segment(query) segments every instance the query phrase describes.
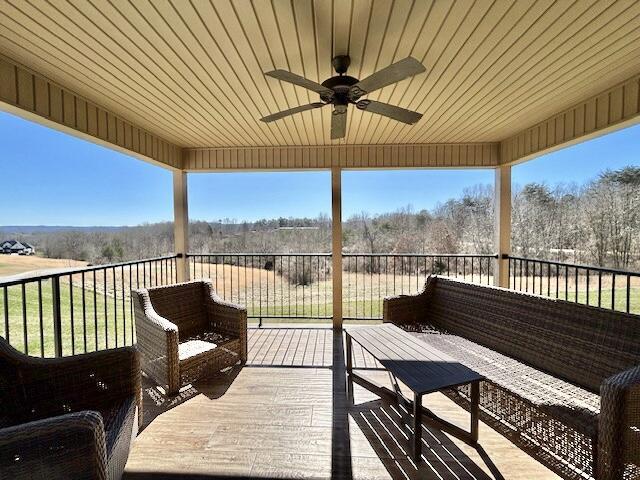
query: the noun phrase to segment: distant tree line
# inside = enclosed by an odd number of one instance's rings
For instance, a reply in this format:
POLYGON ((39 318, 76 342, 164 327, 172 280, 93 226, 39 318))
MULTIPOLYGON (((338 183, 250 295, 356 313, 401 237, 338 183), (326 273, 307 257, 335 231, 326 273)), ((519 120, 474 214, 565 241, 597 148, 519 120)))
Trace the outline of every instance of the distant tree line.
MULTIPOLYGON (((514 189, 512 207, 512 250, 515 255, 636 270, 640 265, 640 167, 627 167, 616 171, 606 171, 585 185, 547 185, 533 182, 514 189)), ((431 209, 415 211, 409 206, 394 212, 376 215, 363 212, 347 219, 343 226, 344 251, 350 253, 493 253, 493 186, 477 185, 464 190, 460 197, 451 199, 431 209)), ((221 252, 228 253, 316 253, 331 252, 331 219, 324 214, 314 218, 283 218, 245 222, 223 219, 213 222, 193 220, 190 224, 190 248, 193 253, 221 252)), ((37 250, 48 257, 85 260, 91 263, 106 263, 160 256, 173 251, 173 234, 171 221, 105 231, 68 230, 23 235, 19 238, 35 245, 37 250)))

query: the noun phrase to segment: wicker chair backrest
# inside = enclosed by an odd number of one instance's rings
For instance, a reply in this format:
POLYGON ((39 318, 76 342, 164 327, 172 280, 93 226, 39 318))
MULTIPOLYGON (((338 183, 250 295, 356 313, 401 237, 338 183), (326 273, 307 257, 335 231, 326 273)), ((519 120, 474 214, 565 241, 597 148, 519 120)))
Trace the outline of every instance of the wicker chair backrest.
POLYGON ((179 338, 183 339, 202 332, 206 330, 208 325, 206 309, 204 299, 204 283, 200 281, 196 281, 148 289, 149 298, 154 309, 158 314, 173 323, 178 327, 179 338))
POLYGON ((19 362, 15 351, 4 338, 0 337, 0 428, 21 423, 26 416, 28 403, 20 384, 19 379, 19 362))
POLYGON ((634 315, 491 287, 476 285, 440 277, 432 277, 428 280, 427 293, 431 297, 428 310, 428 321, 440 329, 456 334, 521 361, 594 392, 598 392, 602 381, 611 375, 640 364, 640 349, 637 344, 640 337, 640 316, 634 315))

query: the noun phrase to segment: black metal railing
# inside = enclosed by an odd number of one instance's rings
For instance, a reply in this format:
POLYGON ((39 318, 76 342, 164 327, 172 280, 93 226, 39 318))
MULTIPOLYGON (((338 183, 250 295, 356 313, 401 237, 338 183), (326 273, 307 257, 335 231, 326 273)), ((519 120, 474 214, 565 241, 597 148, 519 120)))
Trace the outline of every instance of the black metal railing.
MULTIPOLYGON (((59 356, 129 345, 136 341, 130 290, 137 288, 169 284, 177 281, 177 255, 114 264, 61 270, 42 275, 11 277, 0 281, 0 334, 19 350, 34 356, 59 356)), ((191 278, 211 278, 217 291, 224 299, 245 305, 250 318, 259 321, 327 321, 332 318, 333 308, 332 256, 328 253, 298 254, 247 253, 235 254, 187 254, 191 278)), ((492 284, 495 255, 397 254, 351 254, 343 254, 343 318, 348 321, 379 321, 382 317, 383 297, 419 291, 430 274, 439 274, 481 284, 492 284)), ((509 256, 509 288, 595 306, 640 314, 640 273, 590 266, 509 256)))
POLYGON ((128 345, 135 343, 135 332, 130 291, 137 288, 167 284, 177 281, 176 255, 141 260, 82 268, 66 269, 42 275, 10 277, 0 281, 0 316, 3 320, 0 329, 1 334, 12 346, 29 355, 47 357, 68 355, 128 345))
MULTIPOLYGON (((261 325, 263 320, 330 320, 333 312, 332 255, 327 253, 292 254, 258 253, 226 254, 220 253, 188 254, 191 278, 211 278, 219 295, 226 300, 247 306, 249 318, 257 320, 261 325)), ((433 274, 445 275, 485 284, 492 284, 494 255, 394 254, 343 254, 343 317, 347 320, 371 320, 378 321, 382 319, 382 305, 384 296, 413 292, 421 289, 428 275, 433 274)))
POLYGON ((421 290, 428 276, 434 274, 457 278, 476 283, 489 284, 493 283, 493 272, 496 255, 468 254, 344 254, 343 259, 343 317, 347 320, 382 320, 383 297, 416 292, 421 290))
POLYGON ((332 295, 331 254, 323 253, 292 254, 252 253, 232 254, 211 253, 207 254, 188 254, 188 258, 191 278, 210 278, 214 284, 216 292, 226 300, 247 306, 249 319, 257 319, 260 325, 266 319, 296 320, 300 319, 327 320, 332 318, 332 295))
POLYGON ((632 313, 640 313, 640 272, 633 272, 615 269, 535 259, 513 256, 509 256, 509 288, 518 290, 593 306, 632 313))

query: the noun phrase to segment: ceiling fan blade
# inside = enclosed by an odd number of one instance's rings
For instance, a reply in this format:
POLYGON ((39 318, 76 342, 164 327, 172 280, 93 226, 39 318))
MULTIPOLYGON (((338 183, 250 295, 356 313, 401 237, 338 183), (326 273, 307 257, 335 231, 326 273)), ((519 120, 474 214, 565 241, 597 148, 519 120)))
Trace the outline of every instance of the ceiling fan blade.
POLYGON ((346 108, 343 110, 339 110, 337 109, 332 112, 331 123, 331 139, 333 140, 343 138, 346 136, 346 127, 347 117, 346 108))
POLYGON ((266 72, 264 74, 280 80, 297 85, 320 94, 329 95, 333 96, 333 91, 320 84, 288 71, 278 69, 273 71, 266 72))
POLYGON ((423 115, 420 113, 406 109, 393 105, 388 104, 371 100, 362 100, 356 103, 356 107, 365 111, 389 117, 395 120, 408 124, 414 124, 421 119, 423 115))
POLYGON ((349 94, 352 100, 356 100, 361 96, 420 73, 427 70, 419 61, 412 57, 407 57, 376 72, 355 84, 350 89, 349 94))
POLYGON ((320 102, 313 103, 296 107, 286 110, 269 115, 262 118, 260 120, 267 123, 273 121, 278 120, 287 116, 313 109, 322 107, 328 104, 320 102))

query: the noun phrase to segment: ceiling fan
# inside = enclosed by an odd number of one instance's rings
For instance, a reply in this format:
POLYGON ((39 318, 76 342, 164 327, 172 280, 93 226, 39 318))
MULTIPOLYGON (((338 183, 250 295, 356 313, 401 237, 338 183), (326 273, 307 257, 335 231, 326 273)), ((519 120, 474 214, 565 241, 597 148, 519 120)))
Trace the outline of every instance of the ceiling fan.
POLYGON ((350 57, 346 55, 333 57, 332 64, 338 75, 331 77, 320 84, 288 71, 278 69, 264 73, 268 76, 303 87, 319 94, 322 101, 296 107, 266 116, 260 119, 265 122, 271 122, 293 114, 330 105, 334 106, 331 119, 331 139, 338 139, 346 136, 346 116, 348 104, 353 104, 361 110, 385 116, 407 124, 414 124, 421 118, 422 114, 396 106, 372 100, 360 98, 374 91, 425 71, 425 67, 416 59, 409 57, 392 64, 376 72, 362 80, 346 75, 347 70, 350 64, 350 57))

